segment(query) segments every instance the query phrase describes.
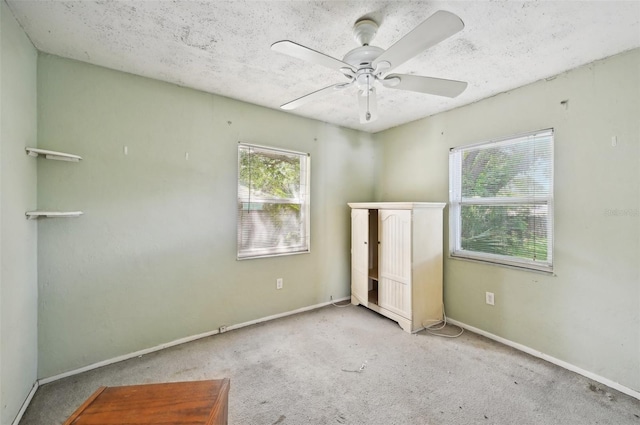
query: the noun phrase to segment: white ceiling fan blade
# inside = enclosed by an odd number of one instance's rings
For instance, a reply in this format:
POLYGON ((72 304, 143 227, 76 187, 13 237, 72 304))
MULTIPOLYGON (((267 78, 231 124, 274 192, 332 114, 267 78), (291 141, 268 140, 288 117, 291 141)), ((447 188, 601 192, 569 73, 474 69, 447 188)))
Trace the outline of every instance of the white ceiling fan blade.
POLYGON ((330 93, 347 87, 352 85, 348 83, 340 84, 335 84, 321 89, 303 96, 280 106, 281 109, 287 110, 291 110, 299 107, 307 103, 325 96, 330 93))
POLYGON ((284 40, 276 42, 271 45, 271 49, 278 52, 300 59, 336 70, 340 71, 341 68, 348 68, 355 72, 355 69, 350 65, 342 61, 327 55, 288 40, 284 40))
POLYGON ((368 123, 373 121, 377 119, 378 115, 377 106, 377 99, 375 86, 369 90, 369 97, 366 91, 359 90, 357 94, 358 98, 360 117, 360 123, 368 123))
POLYGON ((374 69, 379 62, 386 61, 392 65, 387 72, 396 67, 432 46, 442 41, 463 29, 464 25, 463 21, 455 14, 442 10, 436 12, 390 47, 375 60, 372 64, 374 69))
POLYGON ((412 91, 453 98, 462 93, 467 87, 467 82, 429 77, 400 74, 391 74, 381 81, 384 86, 390 88, 412 91))

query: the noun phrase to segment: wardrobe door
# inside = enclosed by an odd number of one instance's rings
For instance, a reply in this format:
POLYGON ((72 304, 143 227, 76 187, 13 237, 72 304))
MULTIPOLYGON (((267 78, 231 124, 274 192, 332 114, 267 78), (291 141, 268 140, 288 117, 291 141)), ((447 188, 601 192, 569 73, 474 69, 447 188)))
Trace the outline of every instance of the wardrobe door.
POLYGON ((351 276, 351 283, 352 303, 356 304, 360 303, 367 307, 368 303, 368 281, 369 259, 369 209, 352 209, 351 214, 351 276))
POLYGON ((412 271, 411 256, 411 222, 412 214, 410 210, 388 210, 380 209, 379 214, 379 289, 378 301, 379 306, 408 319, 411 319, 411 277, 412 271))

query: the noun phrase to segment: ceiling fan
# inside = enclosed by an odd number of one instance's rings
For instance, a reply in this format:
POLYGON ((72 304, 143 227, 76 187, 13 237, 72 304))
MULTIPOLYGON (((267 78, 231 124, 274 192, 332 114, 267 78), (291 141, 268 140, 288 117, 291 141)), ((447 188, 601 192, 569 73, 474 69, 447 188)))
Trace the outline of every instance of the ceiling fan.
POLYGON ((281 105, 281 109, 290 110, 294 109, 334 91, 348 88, 355 85, 358 89, 357 94, 360 112, 360 122, 365 123, 375 120, 377 116, 376 86, 418 92, 454 98, 467 88, 467 82, 404 74, 390 74, 392 70, 418 54, 465 28, 463 21, 453 13, 441 10, 436 12, 386 50, 370 45, 378 30, 378 24, 370 19, 359 19, 354 26, 354 37, 361 46, 350 51, 340 60, 288 40, 279 41, 272 44, 271 49, 278 52, 337 70, 345 76, 348 81, 328 86, 281 105))

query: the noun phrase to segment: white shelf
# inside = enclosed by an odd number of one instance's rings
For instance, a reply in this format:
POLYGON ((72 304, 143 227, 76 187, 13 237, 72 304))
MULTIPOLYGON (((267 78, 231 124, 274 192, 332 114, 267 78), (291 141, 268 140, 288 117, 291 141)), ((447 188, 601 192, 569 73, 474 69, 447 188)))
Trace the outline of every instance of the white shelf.
POLYGON ((81 216, 84 213, 81 211, 62 211, 64 212, 58 211, 27 211, 26 214, 27 219, 50 218, 73 218, 81 216))
POLYGON ((82 158, 80 156, 66 153, 48 150, 35 148, 31 148, 27 147, 26 150, 28 155, 35 157, 42 155, 47 159, 59 160, 75 162, 79 162, 82 158))
MULTIPOLYGON (((42 149, 27 147, 25 149, 28 155, 34 157, 43 156, 47 159, 60 160, 65 161, 78 162, 82 159, 80 156, 66 153, 42 149)), ((35 211, 27 211, 25 214, 28 220, 32 220, 40 218, 73 218, 81 216, 84 212, 80 211, 41 211, 37 210, 35 211)))

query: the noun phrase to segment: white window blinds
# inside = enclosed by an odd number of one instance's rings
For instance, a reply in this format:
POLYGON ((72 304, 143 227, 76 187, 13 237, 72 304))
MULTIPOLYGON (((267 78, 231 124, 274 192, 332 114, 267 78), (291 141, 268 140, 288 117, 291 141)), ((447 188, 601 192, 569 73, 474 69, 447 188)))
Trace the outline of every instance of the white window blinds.
POLYGON ((552 267, 553 207, 553 130, 549 129, 497 141, 452 149, 450 155, 450 215, 451 255, 549 271, 552 267))
POLYGON ((240 143, 238 149, 238 191, 237 232, 238 246, 237 255, 239 259, 309 252, 309 176, 310 158, 308 154, 240 143))

